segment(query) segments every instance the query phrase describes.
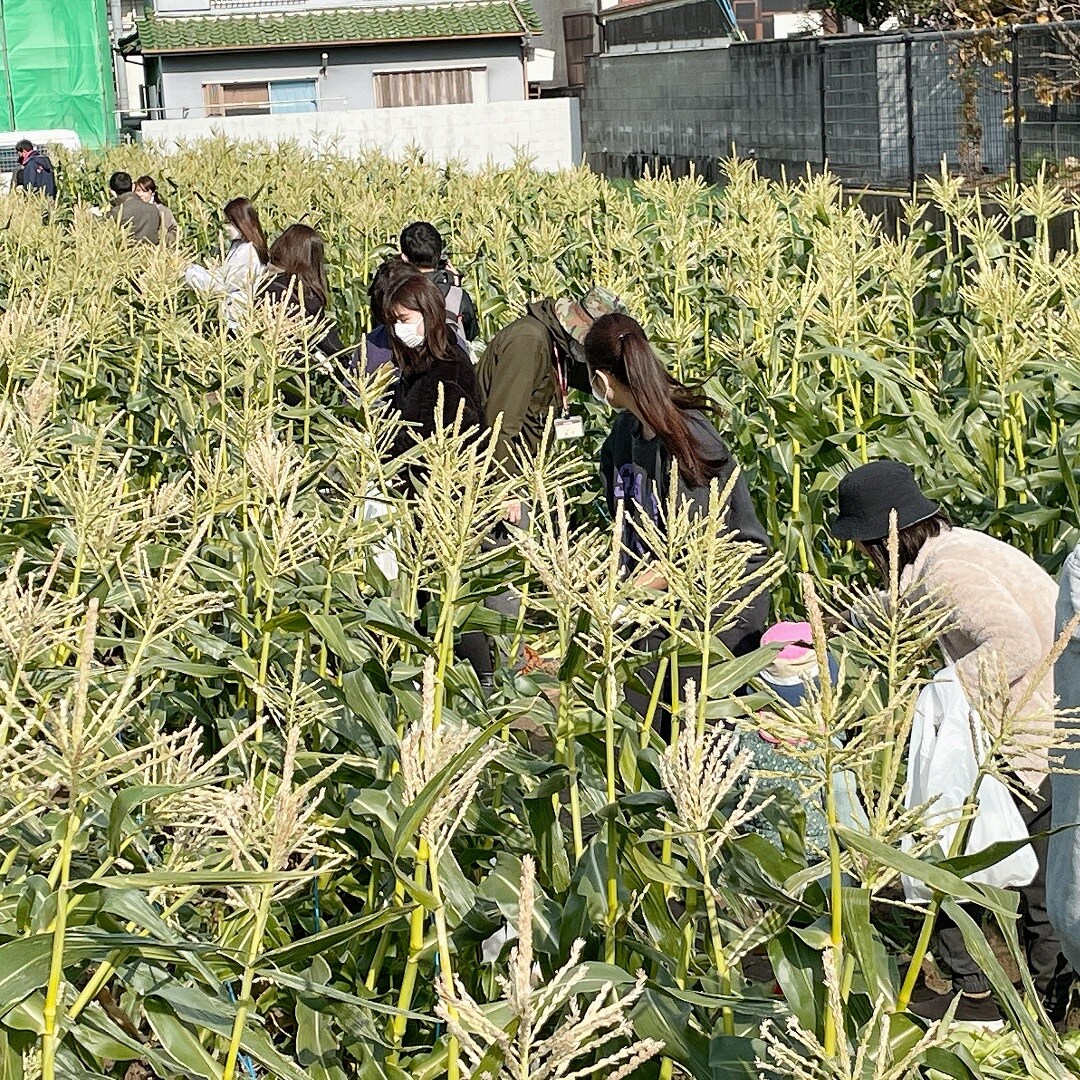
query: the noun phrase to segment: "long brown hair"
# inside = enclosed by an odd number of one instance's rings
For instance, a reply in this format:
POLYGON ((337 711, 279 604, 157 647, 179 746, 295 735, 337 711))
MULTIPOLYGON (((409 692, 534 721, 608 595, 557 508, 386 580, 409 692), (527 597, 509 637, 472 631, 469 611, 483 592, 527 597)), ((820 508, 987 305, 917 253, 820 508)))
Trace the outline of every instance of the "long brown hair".
POLYGON ((383 322, 387 330, 394 362, 400 372, 405 375, 420 374, 429 370, 435 361, 459 358, 460 350, 450 339, 446 318, 445 302, 441 292, 420 272, 410 267, 410 272, 390 279, 381 301, 383 322), (394 333, 395 311, 398 307, 419 312, 423 319, 425 341, 416 349, 409 349, 394 333))
MULTIPOLYGON (((902 573, 907 567, 913 564, 927 541, 951 529, 951 520, 945 511, 942 510, 932 516, 898 531, 898 573, 902 573)), ((860 541, 858 545, 872 562, 883 580, 887 582, 890 578, 889 553, 889 538, 885 537, 869 541, 860 541)))
POLYGON ((325 269, 325 250, 323 241, 315 229, 303 224, 290 225, 276 240, 268 252, 272 266, 296 282, 297 290, 302 289, 305 297, 313 297, 323 308, 327 305, 328 287, 325 269))
POLYGON ((243 239, 253 245, 263 265, 269 264, 270 260, 266 238, 257 212, 247 197, 239 197, 228 202, 224 208, 225 217, 238 229, 243 239))
POLYGON ((657 433, 665 447, 675 460, 684 479, 694 487, 704 486, 713 477, 720 474, 727 462, 727 458, 706 458, 690 431, 685 412, 692 409, 707 410, 710 405, 702 395, 673 378, 654 352, 641 326, 630 316, 620 313, 612 313, 600 317, 592 323, 584 342, 590 377, 597 371, 605 372, 629 389, 643 418, 657 433))

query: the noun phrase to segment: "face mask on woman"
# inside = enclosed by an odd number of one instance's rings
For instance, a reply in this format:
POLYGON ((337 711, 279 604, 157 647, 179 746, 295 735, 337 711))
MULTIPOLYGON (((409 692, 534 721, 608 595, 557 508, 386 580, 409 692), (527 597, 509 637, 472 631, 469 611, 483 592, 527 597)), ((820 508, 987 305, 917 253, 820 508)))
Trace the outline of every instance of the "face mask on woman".
POLYGON ((237 227, 231 223, 227 223, 225 226, 225 233, 229 240, 234 242, 240 240, 242 235, 237 227))
POLYGON ((399 321, 394 324, 394 334, 407 348, 414 349, 419 348, 425 341, 423 320, 417 324, 399 321))
POLYGON ((598 372, 594 372, 590 381, 590 387, 592 395, 597 401, 603 405, 610 407, 611 403, 608 396, 608 391, 607 380, 598 372))

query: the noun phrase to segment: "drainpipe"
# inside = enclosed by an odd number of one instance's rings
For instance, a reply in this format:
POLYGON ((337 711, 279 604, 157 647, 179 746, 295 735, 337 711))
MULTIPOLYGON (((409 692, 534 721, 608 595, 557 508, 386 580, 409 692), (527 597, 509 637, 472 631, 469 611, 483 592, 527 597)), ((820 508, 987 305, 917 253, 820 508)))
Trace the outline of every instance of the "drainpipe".
POLYGON ((522 74, 524 100, 530 99, 527 67, 531 48, 532 36, 529 26, 523 17, 514 0, 509 0, 509 5, 522 30, 521 46, 522 74))
POLYGON ((125 59, 117 48, 117 44, 122 34, 122 9, 121 0, 109 0, 110 20, 112 29, 110 47, 114 63, 114 75, 116 84, 117 106, 118 112, 122 115, 130 112, 125 59))

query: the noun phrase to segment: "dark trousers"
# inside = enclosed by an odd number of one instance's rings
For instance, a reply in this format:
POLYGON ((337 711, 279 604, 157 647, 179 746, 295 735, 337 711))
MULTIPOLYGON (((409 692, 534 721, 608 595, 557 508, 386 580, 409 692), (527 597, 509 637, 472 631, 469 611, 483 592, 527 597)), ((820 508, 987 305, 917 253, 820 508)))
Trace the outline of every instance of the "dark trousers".
MULTIPOLYGON (((480 681, 490 683, 494 667, 494 660, 490 642, 482 631, 468 631, 457 636, 454 645, 454 653, 456 660, 469 662, 480 681)), ((418 596, 418 602, 422 610, 430 600, 430 594, 422 591, 418 596)), ((417 628, 420 633, 427 633, 427 627, 423 619, 417 621, 417 628)))
MULTIPOLYGON (((1038 871, 1031 883, 1019 889, 1020 938, 1036 989, 1048 1004, 1055 1005, 1060 994, 1060 984, 1067 967, 1057 936, 1050 923, 1046 907, 1046 885, 1045 870, 1049 838, 1043 837, 1031 842, 1038 861, 1038 871)), ((937 924, 936 954, 953 981, 954 990, 980 994, 991 989, 990 982, 966 948, 961 931, 950 918, 941 915, 937 924)), ((1031 835, 1049 831, 1051 824, 1051 784, 1047 776, 1034 799, 1032 808, 1018 801, 1018 808, 1031 835)), ((977 921, 982 913, 975 910, 969 912, 977 921)))
MULTIPOLYGON (((512 589, 487 597, 484 602, 485 608, 502 616, 504 621, 515 621, 519 618, 522 601, 521 595, 512 589)), ((507 526, 501 525, 485 544, 486 550, 510 547, 515 541, 507 526)), ((523 505, 521 509, 521 517, 517 527, 522 530, 527 529, 529 522, 528 508, 523 505)), ((519 665, 520 655, 506 657, 507 665, 513 667, 519 665)), ((492 657, 492 671, 494 667, 495 652, 489 647, 492 657)))

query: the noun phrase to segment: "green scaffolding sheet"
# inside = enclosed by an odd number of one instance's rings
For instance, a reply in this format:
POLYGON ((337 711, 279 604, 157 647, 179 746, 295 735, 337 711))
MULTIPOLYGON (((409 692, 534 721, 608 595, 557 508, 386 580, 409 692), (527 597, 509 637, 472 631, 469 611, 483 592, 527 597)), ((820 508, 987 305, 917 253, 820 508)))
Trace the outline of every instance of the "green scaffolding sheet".
POLYGON ((117 129, 112 62, 104 0, 0 0, 0 25, 4 67, 2 95, 3 125, 13 130, 73 129, 86 146, 99 146, 116 141, 117 129))

